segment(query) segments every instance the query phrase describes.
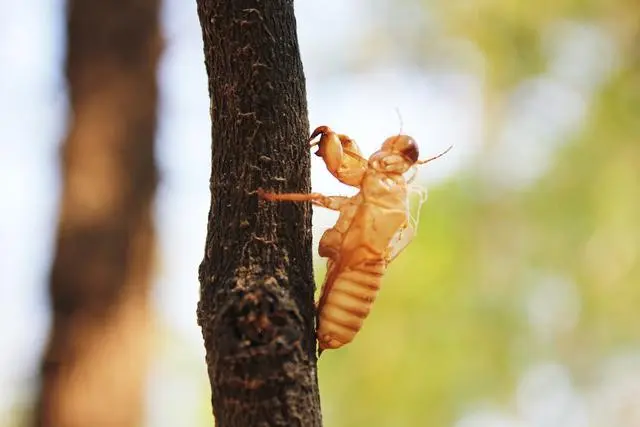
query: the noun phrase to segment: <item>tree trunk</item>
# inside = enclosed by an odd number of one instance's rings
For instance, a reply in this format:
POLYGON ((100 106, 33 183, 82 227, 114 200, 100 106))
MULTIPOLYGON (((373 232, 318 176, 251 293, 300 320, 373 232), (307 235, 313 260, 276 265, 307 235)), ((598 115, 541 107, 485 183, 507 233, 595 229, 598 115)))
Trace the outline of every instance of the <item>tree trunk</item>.
POLYGON ((156 70, 162 43, 159 28, 159 0, 69 0, 67 14, 68 45, 66 71, 70 94, 70 118, 68 135, 63 148, 63 186, 56 251, 50 279, 50 293, 53 315, 49 341, 42 362, 41 389, 36 425, 61 427, 90 426, 138 426, 142 424, 149 347, 152 329, 149 295, 155 242, 152 218, 152 204, 157 181, 154 153, 157 96, 156 70))
POLYGON ((198 319, 203 331, 216 425, 223 427, 290 426, 321 426, 321 419, 316 370, 310 204, 271 204, 260 201, 255 193, 257 188, 281 191, 309 192, 310 186, 307 109, 304 78, 297 40, 292 0, 257 1, 196 0, 202 29, 211 103, 212 133, 212 172, 210 181, 211 199, 205 255, 200 268, 201 297, 198 309, 198 319))

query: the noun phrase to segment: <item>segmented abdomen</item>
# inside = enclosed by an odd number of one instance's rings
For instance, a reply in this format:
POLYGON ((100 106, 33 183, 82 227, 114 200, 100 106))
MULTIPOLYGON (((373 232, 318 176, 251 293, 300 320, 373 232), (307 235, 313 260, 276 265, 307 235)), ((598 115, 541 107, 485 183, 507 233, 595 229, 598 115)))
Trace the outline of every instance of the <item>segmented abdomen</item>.
POLYGON ((336 349, 351 342, 362 326, 364 320, 368 315, 379 291, 382 278, 387 265, 383 259, 378 261, 368 262, 349 268, 344 268, 339 271, 327 271, 327 282, 324 287, 318 309, 318 323, 317 334, 320 350, 331 349, 336 349), (334 272, 336 277, 331 277, 334 272))

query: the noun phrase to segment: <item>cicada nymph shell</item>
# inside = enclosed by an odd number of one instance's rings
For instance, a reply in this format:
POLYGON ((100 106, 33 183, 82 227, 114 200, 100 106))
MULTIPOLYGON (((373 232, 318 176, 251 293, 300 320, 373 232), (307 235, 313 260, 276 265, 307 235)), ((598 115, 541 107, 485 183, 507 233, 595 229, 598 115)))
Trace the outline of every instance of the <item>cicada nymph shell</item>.
POLYGON ((366 160, 354 140, 345 135, 337 134, 326 126, 319 126, 311 135, 309 142, 319 135, 321 139, 310 146, 318 146, 317 155, 322 157, 330 173, 343 183, 359 188, 359 192, 354 197, 326 196, 316 193, 307 194, 291 193, 280 194, 259 192, 262 198, 273 201, 311 201, 316 205, 338 211, 339 217, 335 225, 324 232, 319 245, 319 254, 327 259, 327 271, 320 298, 317 305, 317 336, 320 352, 326 349, 336 349, 351 342, 362 327, 379 292, 383 276, 389 263, 398 256, 411 241, 417 231, 420 208, 426 199, 426 192, 412 182, 415 176, 416 167, 436 159, 446 153, 451 147, 441 154, 421 161, 417 144, 410 136, 401 134, 387 138, 379 149, 366 160), (418 194, 418 206, 415 214, 410 211, 409 198, 411 194, 418 194))

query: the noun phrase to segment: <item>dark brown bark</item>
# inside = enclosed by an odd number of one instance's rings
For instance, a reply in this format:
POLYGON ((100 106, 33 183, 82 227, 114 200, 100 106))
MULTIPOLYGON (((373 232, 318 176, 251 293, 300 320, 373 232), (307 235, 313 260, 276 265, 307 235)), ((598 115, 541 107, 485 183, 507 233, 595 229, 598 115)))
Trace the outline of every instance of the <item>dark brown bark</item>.
POLYGON ((293 1, 288 0, 198 0, 198 12, 202 28, 211 102, 212 138, 211 206, 209 214, 205 256, 200 268, 201 297, 198 309, 198 319, 203 331, 216 425, 224 427, 289 426, 321 426, 321 419, 316 373, 311 236, 311 210, 308 204, 271 204, 257 200, 256 189, 260 187, 280 191, 308 192, 310 188, 307 109, 304 78, 297 40, 293 1))
POLYGON ((149 348, 152 329, 149 295, 155 242, 152 218, 152 203, 157 181, 154 153, 157 96, 156 70, 162 43, 159 28, 159 0, 69 0, 67 14, 68 45, 66 67, 71 107, 68 135, 63 147, 63 187, 55 257, 50 278, 50 293, 53 315, 49 341, 41 367, 41 388, 36 425, 61 427, 90 426, 136 426, 142 424, 149 348))

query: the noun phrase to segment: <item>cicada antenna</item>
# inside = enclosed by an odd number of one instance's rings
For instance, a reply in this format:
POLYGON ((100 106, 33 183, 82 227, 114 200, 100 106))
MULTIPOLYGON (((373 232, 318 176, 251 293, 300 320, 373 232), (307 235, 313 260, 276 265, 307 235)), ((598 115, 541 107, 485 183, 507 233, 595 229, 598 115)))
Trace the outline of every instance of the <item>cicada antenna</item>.
POLYGON ((403 121, 401 113, 399 107, 396 107, 395 110, 399 120, 400 125, 400 129, 398 135, 398 136, 402 134, 403 128, 403 121))
POLYGON ((437 159, 441 157, 450 151, 453 147, 453 145, 451 145, 445 150, 439 154, 430 158, 424 160, 420 160, 416 161, 415 165, 422 165, 437 159))
POLYGON ((400 129, 398 133, 394 142, 402 135, 403 129, 403 121, 401 113, 399 107, 395 107, 395 111, 398 117, 400 126, 400 129))

